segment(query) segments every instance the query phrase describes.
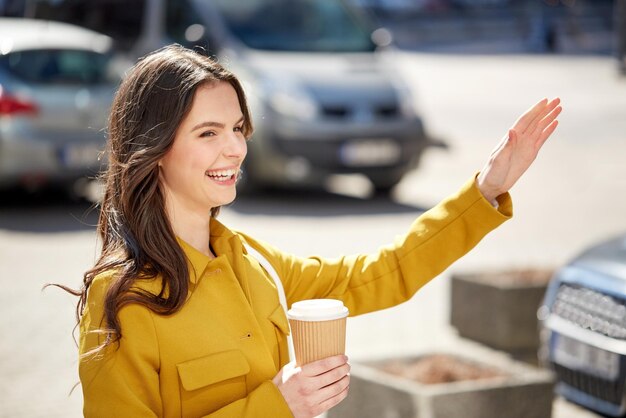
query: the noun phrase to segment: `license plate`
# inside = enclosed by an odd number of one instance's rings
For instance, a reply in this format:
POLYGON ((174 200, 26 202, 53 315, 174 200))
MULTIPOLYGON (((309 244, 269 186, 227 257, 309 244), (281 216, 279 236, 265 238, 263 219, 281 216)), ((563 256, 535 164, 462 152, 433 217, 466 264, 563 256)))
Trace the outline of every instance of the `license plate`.
POLYGON ((571 338, 561 335, 556 335, 556 340, 554 345, 553 358, 554 362, 572 369, 586 372, 595 376, 610 380, 616 380, 619 374, 619 354, 611 352, 592 346, 571 338))
POLYGON ((73 144, 71 145, 67 145, 60 149, 59 154, 59 158, 62 165, 69 168, 84 168, 98 166, 98 160, 101 150, 96 144, 73 144))
POLYGON ((401 156, 401 149, 397 142, 391 139, 368 139, 366 140, 356 140, 346 143, 340 148, 339 155, 341 162, 345 165, 350 167, 379 166, 389 165, 397 162, 401 156))

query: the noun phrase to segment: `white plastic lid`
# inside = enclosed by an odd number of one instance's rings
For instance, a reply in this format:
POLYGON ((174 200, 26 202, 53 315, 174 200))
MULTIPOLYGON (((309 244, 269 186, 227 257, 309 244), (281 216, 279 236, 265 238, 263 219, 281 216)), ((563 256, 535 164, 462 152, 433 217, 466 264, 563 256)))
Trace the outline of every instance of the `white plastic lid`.
POLYGON ((347 317, 349 313, 348 309, 344 306, 342 301, 333 299, 312 299, 294 303, 288 312, 287 315, 289 319, 304 321, 319 321, 339 319, 347 317))

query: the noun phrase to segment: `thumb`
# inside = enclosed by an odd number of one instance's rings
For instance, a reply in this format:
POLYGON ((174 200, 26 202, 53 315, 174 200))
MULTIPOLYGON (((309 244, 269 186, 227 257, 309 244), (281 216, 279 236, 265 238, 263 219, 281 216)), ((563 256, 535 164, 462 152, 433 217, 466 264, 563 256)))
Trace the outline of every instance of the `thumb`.
POLYGON ((512 145, 514 145, 517 141, 517 134, 515 130, 513 129, 509 129, 508 138, 508 143, 512 145))
POLYGON ((294 375, 300 372, 301 372, 301 367, 296 367, 296 365, 295 361, 292 361, 284 366, 282 370, 281 369, 282 374, 281 379, 282 379, 282 383, 284 383, 288 380, 294 375))

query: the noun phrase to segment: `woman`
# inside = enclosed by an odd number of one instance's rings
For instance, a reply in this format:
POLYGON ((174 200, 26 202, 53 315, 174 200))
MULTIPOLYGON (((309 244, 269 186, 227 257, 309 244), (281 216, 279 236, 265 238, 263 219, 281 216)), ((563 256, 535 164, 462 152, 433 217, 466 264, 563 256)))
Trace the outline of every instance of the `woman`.
POLYGON ((330 357, 283 374, 288 360, 287 342, 288 323, 273 281, 243 246, 249 245, 266 257, 281 278, 289 303, 311 298, 334 298, 343 300, 353 316, 395 305, 409 299, 418 289, 477 244, 484 235, 512 216, 512 205, 507 192, 534 160, 539 149, 556 128, 560 100, 540 101, 517 121, 478 175, 473 177, 455 194, 418 218, 405 237, 374 255, 361 255, 330 260, 294 257, 241 233, 233 232, 216 220, 219 208, 235 199, 235 186, 246 151, 246 142, 252 132, 251 119, 241 85, 235 76, 205 56, 178 46, 168 46, 144 58, 128 73, 115 97, 109 122, 108 169, 98 229, 103 250, 94 268, 86 273, 78 307, 80 326, 80 371, 86 417, 202 417, 311 417, 324 412, 346 397, 349 384, 349 367, 346 356, 330 357))

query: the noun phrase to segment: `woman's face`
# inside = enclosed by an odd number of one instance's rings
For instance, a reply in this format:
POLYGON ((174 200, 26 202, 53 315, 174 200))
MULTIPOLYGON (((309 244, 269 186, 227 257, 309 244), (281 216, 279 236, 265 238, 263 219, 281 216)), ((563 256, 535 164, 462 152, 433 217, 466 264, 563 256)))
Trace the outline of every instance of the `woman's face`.
POLYGON ((172 146, 159 163, 161 183, 165 190, 167 206, 170 210, 208 214, 211 208, 231 203, 236 195, 235 185, 239 170, 247 152, 247 145, 243 133, 243 116, 235 89, 227 82, 216 82, 198 87, 194 96, 190 110, 179 126, 172 146))

